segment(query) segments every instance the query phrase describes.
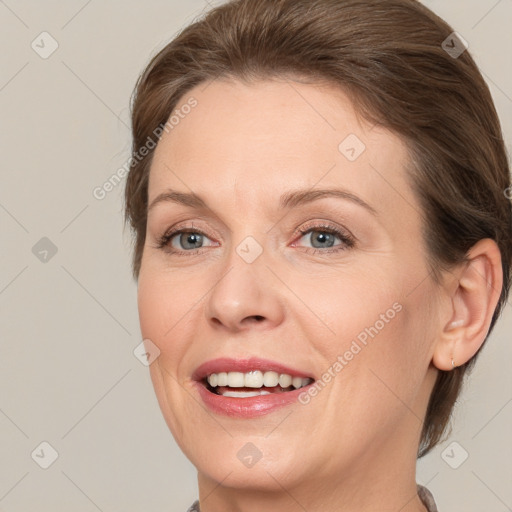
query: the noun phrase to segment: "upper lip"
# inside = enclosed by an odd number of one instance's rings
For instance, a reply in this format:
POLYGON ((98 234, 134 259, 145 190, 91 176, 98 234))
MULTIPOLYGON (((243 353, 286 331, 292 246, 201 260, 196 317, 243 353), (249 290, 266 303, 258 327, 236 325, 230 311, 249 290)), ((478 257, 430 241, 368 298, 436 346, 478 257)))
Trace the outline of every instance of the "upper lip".
POLYGON ((207 361, 199 366, 194 372, 192 376, 194 380, 200 381, 213 373, 228 372, 240 372, 245 373, 254 370, 258 370, 263 372, 268 371, 274 371, 281 374, 288 374, 294 377, 310 378, 315 380, 310 374, 299 369, 290 367, 275 361, 254 357, 239 359, 223 357, 207 361))

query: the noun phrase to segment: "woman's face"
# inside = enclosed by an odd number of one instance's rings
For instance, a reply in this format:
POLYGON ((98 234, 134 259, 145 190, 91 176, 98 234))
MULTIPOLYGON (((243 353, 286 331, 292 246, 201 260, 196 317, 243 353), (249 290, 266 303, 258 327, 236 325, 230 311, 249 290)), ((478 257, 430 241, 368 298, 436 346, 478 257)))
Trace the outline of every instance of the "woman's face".
POLYGON ((262 81, 248 85, 238 82, 214 81, 188 92, 177 107, 182 115, 156 147, 150 174, 147 233, 138 285, 138 302, 142 336, 158 347, 160 355, 149 367, 163 416, 182 450, 198 469, 200 479, 234 487, 266 489, 288 489, 329 479, 369 478, 391 459, 413 470, 421 424, 436 372, 431 363, 439 306, 427 267, 420 232, 420 208, 406 181, 407 150, 400 140, 389 132, 358 119, 348 98, 338 89, 296 83, 262 81), (213 373, 212 384, 221 383, 212 393, 202 378, 213 373), (180 109, 192 96, 198 103, 193 109, 180 109), (160 238, 175 231, 165 246, 158 248, 160 238), (311 383, 305 387, 292 392, 293 386, 311 383))

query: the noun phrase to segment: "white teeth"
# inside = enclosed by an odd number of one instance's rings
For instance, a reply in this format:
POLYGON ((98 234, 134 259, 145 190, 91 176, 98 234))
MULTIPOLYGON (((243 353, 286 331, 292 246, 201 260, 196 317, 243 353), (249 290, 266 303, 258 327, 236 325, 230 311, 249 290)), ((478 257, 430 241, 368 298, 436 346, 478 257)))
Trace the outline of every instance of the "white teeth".
POLYGON ((270 392, 264 390, 260 390, 260 391, 249 392, 235 391, 225 391, 221 394, 226 397, 242 398, 251 397, 270 394, 270 392))
POLYGON ((306 378, 294 377, 292 381, 292 385, 297 389, 298 389, 307 385, 310 383, 310 379, 306 378))
POLYGON ((245 387, 257 388, 261 388, 263 385, 263 373, 260 371, 252 371, 248 373, 245 373, 244 381, 245 383, 245 387))
POLYGON ((289 387, 292 383, 292 376, 291 376, 287 374, 280 374, 279 379, 279 385, 283 388, 289 387))
POLYGON ((244 373, 240 372, 231 372, 227 373, 227 386, 232 387, 244 387, 245 383, 244 373))
POLYGON ((278 385, 279 380, 279 376, 277 372, 272 371, 268 371, 267 373, 266 371, 263 377, 263 382, 264 386, 269 387, 273 387, 278 385))
POLYGON ((246 373, 238 372, 222 372, 210 374, 207 378, 208 383, 213 387, 219 386, 236 388, 245 387, 255 388, 268 387, 274 387, 278 385, 285 388, 293 386, 296 390, 309 384, 312 380, 308 378, 294 377, 288 374, 279 374, 273 371, 262 372, 258 370, 254 370, 246 373))
POLYGON ((292 381, 292 385, 293 385, 295 389, 302 387, 302 378, 300 377, 293 377, 292 381))

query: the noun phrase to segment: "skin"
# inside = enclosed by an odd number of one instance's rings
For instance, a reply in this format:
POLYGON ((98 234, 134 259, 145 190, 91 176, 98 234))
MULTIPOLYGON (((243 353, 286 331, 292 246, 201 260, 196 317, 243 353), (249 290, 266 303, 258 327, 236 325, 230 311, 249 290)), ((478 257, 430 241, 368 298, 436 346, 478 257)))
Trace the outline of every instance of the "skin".
MULTIPOLYGON (((450 370, 452 356, 458 365, 468 360, 484 341, 501 288, 500 253, 493 241, 483 240, 471 250, 471 262, 446 274, 442 287, 436 287, 428 273, 421 236, 420 207, 406 181, 407 150, 400 139, 383 128, 372 126, 358 117, 345 93, 331 86, 282 81, 261 80, 250 84, 217 80, 187 92, 176 108, 193 96, 199 104, 161 139, 154 153, 149 182, 149 204, 168 188, 201 196, 209 207, 202 209, 161 201, 149 210, 146 242, 137 286, 141 333, 159 348, 161 354, 149 368, 161 411, 177 443, 198 470, 199 497, 202 512, 304 511, 416 512, 425 510, 416 493, 415 464, 422 423, 438 369, 450 370), (265 357, 304 371, 320 379, 359 334, 374 323, 397 302, 402 308, 307 405, 297 403, 256 419, 238 419, 215 414, 204 407, 190 377, 201 363, 217 357, 265 357), (344 187, 377 209, 378 217, 346 199, 325 198, 284 211, 278 209, 279 196, 287 190, 344 187), (157 247, 158 238, 173 226, 206 234, 202 247, 180 255, 157 247), (351 233, 357 243, 352 248, 336 237, 332 249, 325 244, 311 254, 323 221, 351 233), (337 147, 350 134, 355 134, 367 147, 355 161, 349 161, 337 147), (247 264, 235 250, 248 235, 256 239, 264 252, 253 262, 247 264), (263 456, 251 469, 242 464, 236 454, 247 442, 252 442, 263 456), (296 230, 305 226, 314 230, 303 236, 296 230)), ((178 235, 173 240, 174 249, 186 252, 178 235)))

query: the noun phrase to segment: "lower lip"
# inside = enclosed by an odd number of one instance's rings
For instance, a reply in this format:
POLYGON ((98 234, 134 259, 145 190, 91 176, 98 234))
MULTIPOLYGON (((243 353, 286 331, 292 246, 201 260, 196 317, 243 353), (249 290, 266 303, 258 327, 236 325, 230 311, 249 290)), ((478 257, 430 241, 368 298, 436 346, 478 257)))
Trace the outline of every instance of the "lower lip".
POLYGON ((202 399, 205 404, 212 412, 232 417, 247 418, 252 418, 268 414, 280 408, 291 404, 297 402, 300 394, 314 383, 292 391, 242 398, 227 397, 212 393, 200 382, 196 381, 195 384, 202 399))

